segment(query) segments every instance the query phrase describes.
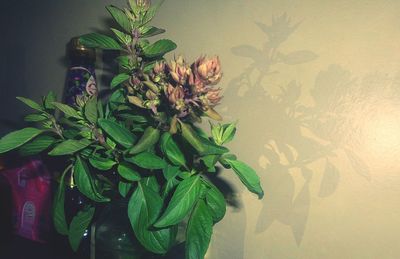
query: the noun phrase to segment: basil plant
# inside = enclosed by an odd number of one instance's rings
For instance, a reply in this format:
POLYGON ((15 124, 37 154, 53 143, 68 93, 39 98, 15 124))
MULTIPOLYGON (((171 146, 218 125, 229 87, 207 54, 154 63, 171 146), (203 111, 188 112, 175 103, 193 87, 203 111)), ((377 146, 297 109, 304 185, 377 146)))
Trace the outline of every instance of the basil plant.
POLYGON ((149 25, 161 3, 153 4, 144 0, 129 0, 128 7, 121 9, 112 5, 106 8, 115 21, 115 28, 111 28, 112 37, 97 33, 82 35, 79 40, 85 47, 116 51, 120 55, 115 59, 119 66, 119 72, 112 80, 105 99, 95 95, 77 96, 74 105, 67 105, 57 101, 56 95, 52 91, 39 102, 21 97, 16 97, 35 111, 24 118, 34 126, 9 133, 0 140, 0 154, 16 149, 20 155, 28 156, 46 153, 51 157, 63 156, 68 163, 60 178, 60 183, 54 198, 53 220, 56 229, 60 234, 67 235, 74 250, 78 248, 85 229, 88 227, 99 204, 113 202, 117 197, 129 200, 126 214, 130 221, 134 234, 143 247, 152 253, 165 254, 176 244, 177 225, 185 221, 185 244, 186 258, 204 258, 211 238, 213 225, 223 218, 226 210, 226 202, 220 190, 207 177, 214 174, 218 165, 232 170, 248 190, 262 197, 263 193, 259 178, 254 170, 231 153, 224 145, 233 139, 236 131, 235 123, 211 123, 210 136, 197 125, 204 118, 219 121, 222 117, 213 109, 221 100, 221 89, 216 86, 222 76, 219 58, 202 56, 190 64, 181 55, 167 62, 162 56, 176 48, 176 44, 168 39, 149 41, 150 36, 162 34, 166 30, 149 25), (64 202, 66 177, 71 177, 80 192, 89 199, 83 210, 78 212, 69 225, 66 220, 64 202))

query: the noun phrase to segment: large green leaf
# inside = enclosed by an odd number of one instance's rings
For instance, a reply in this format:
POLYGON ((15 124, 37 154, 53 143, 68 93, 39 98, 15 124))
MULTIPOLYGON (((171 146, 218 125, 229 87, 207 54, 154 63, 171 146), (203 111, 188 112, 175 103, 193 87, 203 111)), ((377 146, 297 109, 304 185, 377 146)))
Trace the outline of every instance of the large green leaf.
POLYGON ((129 181, 139 181, 141 178, 140 174, 135 170, 132 167, 132 166, 127 163, 125 163, 123 162, 119 164, 117 170, 120 176, 129 181))
POLYGON ((74 167, 74 179, 79 191, 91 200, 99 202, 108 202, 109 198, 103 196, 98 189, 98 187, 96 183, 96 180, 89 170, 85 162, 78 156, 75 162, 74 167))
POLYGON ((43 151, 50 147, 55 141, 55 140, 56 139, 51 136, 47 135, 40 135, 35 138, 31 141, 27 143, 20 147, 18 151, 20 155, 25 156, 29 156, 38 154, 43 151))
POLYGON ((65 201, 65 176, 69 171, 70 167, 68 167, 63 173, 61 177, 59 185, 56 193, 54 197, 53 206, 53 220, 54 226, 56 230, 59 234, 66 235, 68 235, 69 232, 68 227, 66 220, 65 213, 65 209, 64 205, 65 201))
POLYGON ((167 207, 165 211, 155 225, 157 227, 164 227, 177 224, 183 220, 191 210, 201 195, 204 190, 204 187, 199 176, 192 176, 180 182, 173 195, 170 202, 167 207))
POLYGON ((167 53, 175 49, 176 49, 177 45, 172 41, 167 39, 161 39, 152 44, 145 47, 143 49, 144 56, 147 58, 153 58, 162 56, 167 53))
POLYGON ((135 164, 142 168, 149 169, 163 169, 167 164, 164 160, 156 155, 149 152, 143 152, 138 154, 133 157, 126 157, 125 160, 127 161, 135 164))
POLYGON ((207 204, 209 208, 214 222, 219 222, 224 216, 226 212, 226 203, 225 199, 223 195, 218 189, 216 186, 209 182, 205 183, 209 186, 209 188, 206 194, 206 204, 207 204))
POLYGON ((124 11, 114 6, 110 5, 106 7, 106 8, 112 16, 117 23, 127 32, 130 33, 132 32, 132 28, 129 20, 124 11))
POLYGON ((0 139, 0 154, 3 153, 10 151, 19 147, 26 143, 43 132, 44 131, 34 128, 29 127, 16 131, 12 132, 4 136, 4 137, 0 139))
POLYGON ((125 73, 120 73, 122 74, 119 74, 112 79, 111 84, 110 83, 111 88, 113 88, 128 80, 130 77, 131 76, 125 73))
POLYGON ((71 139, 69 139, 62 142, 53 148, 48 154, 52 156, 70 155, 83 149, 90 145, 91 143, 90 141, 86 139, 77 140, 71 139))
POLYGON ((94 207, 89 207, 89 206, 78 212, 76 216, 72 219, 68 236, 70 245, 71 245, 72 250, 76 252, 78 249, 83 236, 89 225, 94 215, 95 209, 94 207))
POLYGON ((37 110, 38 111, 43 111, 43 107, 36 102, 30 99, 22 97, 16 97, 17 99, 33 109, 37 110))
POLYGON ((186 140, 200 155, 221 154, 225 153, 230 151, 226 148, 221 146, 219 146, 213 143, 207 139, 200 137, 196 131, 190 125, 182 122, 180 123, 181 127, 182 135, 186 140))
POLYGON ((172 136, 169 132, 165 132, 161 137, 160 146, 163 153, 173 164, 181 166, 186 166, 186 160, 184 155, 174 140, 172 136))
POLYGON ((82 116, 78 114, 78 113, 75 109, 68 105, 61 103, 55 102, 51 103, 57 108, 64 113, 67 118, 70 117, 76 118, 78 119, 82 119, 82 116))
POLYGON ((128 207, 128 214, 132 227, 137 238, 145 248, 155 253, 160 254, 166 253, 174 242, 175 232, 172 228, 166 228, 157 230, 151 228, 152 223, 157 219, 163 205, 161 197, 155 192, 144 184, 140 182, 130 199, 128 207))
POLYGON ((81 36, 79 39, 80 43, 87 47, 92 48, 98 48, 110 50, 122 50, 121 46, 119 45, 117 41, 110 37, 102 34, 96 33, 92 33, 81 36))
POLYGON ((260 180, 255 170, 243 162, 237 160, 225 159, 225 160, 231 167, 238 176, 242 183, 246 186, 248 190, 258 195, 259 199, 263 198, 264 193, 260 184, 260 180))
POLYGON ((129 153, 132 154, 136 154, 147 150, 153 146, 158 142, 160 136, 160 132, 159 129, 150 126, 145 129, 145 130, 143 134, 137 143, 130 149, 129 153))
POLYGON ((134 135, 127 129, 119 124, 113 121, 106 119, 100 119, 99 118, 98 123, 103 130, 114 140, 123 146, 127 148, 131 146, 132 146, 136 139, 134 135))
POLYGON ((192 212, 188 222, 186 234, 185 253, 185 259, 203 259, 206 253, 211 239, 213 222, 211 214, 209 209, 205 203, 201 198, 197 203, 192 212))
POLYGON ((84 114, 87 120, 92 123, 95 124, 96 124, 98 116, 97 109, 97 96, 92 96, 86 103, 84 109, 84 114))

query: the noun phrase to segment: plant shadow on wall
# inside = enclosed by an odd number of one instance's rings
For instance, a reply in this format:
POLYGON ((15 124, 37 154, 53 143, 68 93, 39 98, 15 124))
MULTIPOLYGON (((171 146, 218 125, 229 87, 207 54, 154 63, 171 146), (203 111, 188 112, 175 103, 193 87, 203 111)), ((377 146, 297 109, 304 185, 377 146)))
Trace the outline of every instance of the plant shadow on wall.
POLYGON ((290 227, 297 245, 302 241, 309 214, 310 202, 310 184, 315 173, 323 174, 318 195, 321 199, 334 194, 340 180, 339 170, 334 163, 335 156, 344 153, 355 171, 367 179, 370 177, 368 168, 354 149, 346 144, 349 137, 347 129, 354 126, 348 116, 349 109, 352 109, 355 83, 349 72, 336 65, 332 65, 319 73, 311 90, 311 96, 314 100, 316 106, 310 107, 301 103, 300 98, 303 92, 302 85, 294 80, 284 86, 279 86, 278 93, 275 85, 263 86, 266 79, 273 76, 279 79, 278 67, 299 65, 314 61, 318 56, 310 50, 300 50, 289 52, 281 51, 282 45, 293 34, 301 23, 294 24, 287 14, 272 19, 272 24, 255 23, 268 38, 261 48, 248 45, 242 45, 231 48, 234 55, 252 60, 241 75, 231 80, 224 97, 233 99, 226 102, 234 105, 226 107, 229 114, 240 114, 244 106, 252 109, 241 118, 240 124, 244 131, 253 132, 257 139, 250 140, 252 148, 252 156, 259 154, 259 170, 266 193, 261 211, 256 224, 256 233, 262 233, 268 230, 273 222, 277 221, 290 227), (313 163, 323 163, 324 171, 319 173, 313 170, 313 163))

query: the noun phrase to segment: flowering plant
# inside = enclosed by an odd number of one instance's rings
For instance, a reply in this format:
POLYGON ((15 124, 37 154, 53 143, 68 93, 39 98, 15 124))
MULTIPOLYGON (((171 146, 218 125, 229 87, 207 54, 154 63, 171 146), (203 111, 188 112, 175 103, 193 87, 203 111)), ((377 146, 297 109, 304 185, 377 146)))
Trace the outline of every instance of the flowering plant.
POLYGON ((97 94, 77 96, 74 106, 58 102, 52 91, 39 102, 21 97, 17 98, 36 111, 24 117, 26 121, 33 122, 34 126, 12 132, 0 139, 0 154, 16 149, 22 155, 34 155, 44 152, 51 156, 63 156, 68 162, 68 166, 61 175, 60 183, 54 198, 54 224, 57 231, 68 236, 73 249, 77 250, 85 230, 91 222, 98 204, 111 202, 116 196, 129 199, 127 213, 137 240, 148 250, 157 254, 165 254, 176 242, 177 225, 182 222, 187 222, 185 238, 186 258, 203 258, 209 245, 213 225, 222 219, 226 210, 225 197, 207 176, 215 173, 217 163, 234 171, 244 185, 261 198, 263 193, 258 176, 254 170, 236 158, 224 145, 233 139, 236 131, 235 123, 211 124, 211 136, 195 125, 204 116, 218 121, 223 118, 213 109, 221 100, 221 89, 216 87, 222 76, 219 58, 202 56, 190 65, 181 55, 168 62, 162 56, 176 48, 176 44, 169 39, 161 39, 152 43, 146 38, 163 33, 163 29, 149 25, 161 3, 151 5, 149 0, 128 0, 128 8, 122 9, 109 5, 107 9, 120 29, 111 28, 115 37, 92 33, 81 36, 80 43, 88 47, 119 51, 120 55, 117 59, 120 71, 111 82, 111 93, 104 101, 97 94), (69 224, 66 220, 64 201, 65 179, 69 174, 72 178, 79 191, 89 199, 84 209, 78 212, 69 224))

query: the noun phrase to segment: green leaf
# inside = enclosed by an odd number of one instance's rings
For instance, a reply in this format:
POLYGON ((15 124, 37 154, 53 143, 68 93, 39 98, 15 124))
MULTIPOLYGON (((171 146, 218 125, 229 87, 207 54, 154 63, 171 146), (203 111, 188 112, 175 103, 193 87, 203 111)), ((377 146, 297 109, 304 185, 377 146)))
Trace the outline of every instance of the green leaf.
POLYGON ((238 176, 242 183, 246 186, 249 191, 254 193, 258 195, 259 199, 263 198, 264 193, 260 184, 260 180, 256 172, 251 167, 244 163, 240 161, 236 160, 225 159, 225 160, 231 167, 238 176))
POLYGON ((181 127, 182 135, 186 140, 200 155, 221 154, 225 153, 230 151, 227 148, 213 144, 212 142, 199 136, 195 130, 188 124, 181 122, 180 123, 181 127))
POLYGON ((47 109, 51 109, 51 110, 55 109, 55 105, 54 107, 53 102, 56 102, 57 101, 57 97, 55 93, 52 91, 50 91, 45 98, 44 103, 44 107, 47 109))
POLYGON ((114 140, 126 148, 132 146, 135 141, 135 137, 129 130, 115 122, 110 120, 104 119, 100 119, 99 118, 98 123, 103 130, 114 140))
POLYGON ((118 186, 118 190, 121 196, 125 198, 129 192, 132 186, 132 183, 125 182, 121 181, 119 181, 118 186))
POLYGON ((175 178, 182 172, 178 169, 180 168, 176 166, 173 166, 169 165, 163 169, 163 172, 164 178, 168 181, 164 184, 162 192, 164 198, 165 197, 170 194, 170 192, 181 182, 175 178))
POLYGON ((163 169, 163 173, 164 177, 167 181, 171 179, 176 177, 180 172, 179 167, 175 166, 168 165, 163 169))
POLYGON ((87 197, 92 200, 98 202, 107 202, 111 199, 105 197, 97 190, 98 188, 96 184, 96 180, 89 170, 85 162, 78 156, 75 162, 74 167, 74 179, 79 191, 87 197))
POLYGON ((53 202, 53 220, 54 226, 57 232, 62 235, 68 235, 69 232, 68 227, 66 220, 65 213, 65 209, 64 205, 65 201, 65 176, 69 171, 68 166, 67 170, 65 170, 61 176, 60 182, 53 202))
POLYGON ((30 99, 22 97, 16 97, 17 99, 33 109, 39 111, 43 111, 43 107, 36 102, 30 99))
POLYGON ((132 70, 135 67, 133 63, 129 57, 127 56, 120 56, 116 58, 117 63, 118 61, 119 67, 123 70, 127 70, 128 72, 132 70))
POLYGON ((155 192, 144 184, 140 183, 131 197, 128 206, 128 215, 136 237, 145 248, 154 253, 160 254, 164 254, 167 252, 174 242, 175 231, 170 228, 155 230, 150 228, 152 224, 158 217, 163 205, 161 197, 155 192))
POLYGON ((104 113, 103 104, 101 100, 98 100, 97 105, 97 109, 99 118, 104 118, 104 113))
POLYGON ((148 26, 148 28, 146 25, 145 29, 143 29, 141 36, 143 38, 149 37, 164 33, 165 31, 166 30, 162 29, 152 26, 148 26))
POLYGON ((201 159, 204 163, 208 170, 208 172, 216 172, 216 170, 215 165, 218 160, 219 156, 217 155, 208 155, 201 157, 201 159))
POLYGON ((210 187, 209 188, 206 194, 206 202, 209 208, 214 222, 219 222, 224 216, 226 212, 226 203, 225 199, 223 195, 218 189, 216 186, 209 182, 206 182, 206 185, 210 187))
POLYGON ((142 21, 142 24, 145 24, 151 21, 155 15, 157 11, 164 1, 165 0, 160 0, 162 1, 158 1, 156 4, 152 4, 148 10, 147 11, 142 21))
POLYGON ((114 6, 110 5, 106 7, 106 8, 111 15, 114 19, 126 32, 131 33, 132 29, 132 27, 128 18, 124 12, 124 11, 114 6))
POLYGON ((129 45, 132 41, 132 37, 131 36, 116 29, 112 28, 111 29, 121 43, 125 45, 129 45))
POLYGON ((125 113, 120 113, 115 115, 121 118, 130 120, 134 122, 141 123, 147 123, 148 121, 149 120, 145 117, 140 115, 133 114, 128 112, 123 112, 125 113))
POLYGON ((4 136, 4 137, 0 139, 0 154, 3 153, 10 151, 19 147, 26 143, 43 132, 44 131, 34 128, 29 127, 16 131, 12 132, 4 136))
POLYGON ((82 115, 81 117, 76 110, 68 105, 62 103, 54 102, 52 104, 66 115, 67 119, 69 117, 77 118, 78 119, 82 119, 82 115))
POLYGON ((71 245, 72 250, 76 252, 78 249, 83 236, 85 232, 88 228, 90 223, 91 222, 94 215, 95 209, 94 207, 90 207, 88 206, 83 210, 78 212, 76 216, 72 219, 70 226, 69 234, 68 236, 70 245, 71 245))
POLYGON ((186 166, 186 160, 184 155, 180 149, 179 148, 177 144, 174 140, 172 136, 169 132, 165 132, 161 137, 160 146, 163 153, 173 164, 182 166, 186 166))
POLYGON ((145 57, 148 58, 154 58, 162 56, 167 53, 175 49, 176 49, 177 46, 173 41, 165 39, 161 39, 154 43, 143 48, 143 52, 145 57))
POLYGON ((39 122, 44 121, 48 119, 45 115, 39 114, 30 114, 24 117, 24 119, 25 121, 30 122, 39 122))
POLYGON ((79 39, 80 43, 87 47, 92 48, 97 48, 109 50, 122 50, 122 49, 118 42, 116 41, 112 38, 108 36, 102 34, 96 33, 91 33, 81 36, 79 39))
POLYGON ((84 107, 84 114, 87 120, 92 123, 95 124, 96 124, 98 116, 97 109, 97 96, 91 96, 93 97, 89 98, 84 107))
POLYGON ((222 143, 220 144, 224 144, 229 142, 234 138, 236 131, 236 123, 229 123, 231 124, 227 124, 223 125, 222 143))
POLYGON ((102 171, 106 171, 111 169, 116 163, 114 160, 107 158, 103 158, 95 156, 93 156, 89 158, 89 160, 90 164, 95 168, 102 171))
POLYGON ((156 223, 155 226, 160 228, 176 224, 182 221, 191 210, 201 195, 204 189, 199 176, 192 176, 182 181, 178 186, 173 195, 169 204, 168 205, 166 210, 161 217, 156 223))
POLYGON ((153 146, 158 142, 160 136, 160 132, 159 129, 154 128, 150 126, 145 129, 145 130, 142 136, 139 140, 137 144, 136 144, 130 149, 129 153, 132 154, 136 154, 147 150, 153 146))
POLYGON ((145 185, 154 191, 154 192, 159 193, 160 189, 160 186, 157 180, 156 176, 153 175, 148 177, 142 178, 141 183, 145 185))
POLYGON ((127 73, 123 73, 121 74, 120 74, 114 77, 111 82, 111 88, 114 88, 124 82, 130 78, 130 75, 126 74, 127 73))
POLYGON ((188 222, 186 234, 185 253, 186 254, 185 259, 199 259, 204 258, 208 248, 211 239, 213 222, 211 214, 207 206, 204 201, 200 199, 197 203, 193 210, 188 222))
POLYGON ((69 139, 62 142, 53 148, 48 154, 52 156, 70 155, 85 148, 91 144, 90 140, 84 139, 78 140, 70 139, 69 139))
POLYGON ((32 140, 32 141, 27 143, 20 147, 18 151, 20 155, 25 156, 30 156, 38 154, 43 151, 50 147, 55 141, 55 138, 52 137, 47 135, 40 135, 32 140))
POLYGON ((160 169, 164 168, 167 164, 164 160, 156 155, 149 152, 142 152, 133 157, 126 157, 125 160, 127 161, 135 164, 142 168, 149 169, 160 169))
POLYGON ((140 174, 132 168, 133 167, 128 164, 123 162, 119 164, 117 170, 120 176, 129 181, 139 181, 141 178, 140 174))

